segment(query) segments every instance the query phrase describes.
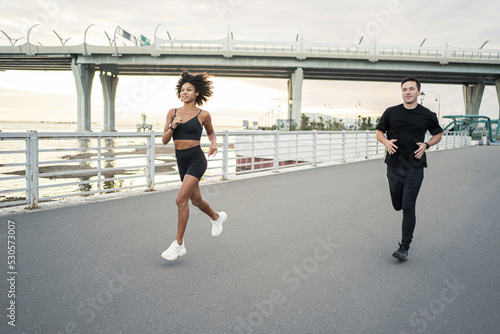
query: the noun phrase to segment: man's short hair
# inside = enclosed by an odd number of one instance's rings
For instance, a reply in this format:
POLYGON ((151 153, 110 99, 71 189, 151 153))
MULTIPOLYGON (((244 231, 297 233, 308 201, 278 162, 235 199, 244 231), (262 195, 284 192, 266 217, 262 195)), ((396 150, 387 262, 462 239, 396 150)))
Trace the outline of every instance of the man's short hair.
POLYGON ((401 85, 401 86, 406 82, 411 81, 416 82, 417 87, 418 91, 420 91, 421 85, 420 81, 416 78, 412 76, 409 76, 402 80, 401 85))

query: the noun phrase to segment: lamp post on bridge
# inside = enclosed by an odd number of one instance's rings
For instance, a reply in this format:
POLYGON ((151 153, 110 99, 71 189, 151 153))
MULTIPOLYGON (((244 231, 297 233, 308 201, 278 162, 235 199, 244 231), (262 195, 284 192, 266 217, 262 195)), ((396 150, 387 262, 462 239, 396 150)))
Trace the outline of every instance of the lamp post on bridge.
POLYGON ((279 126, 280 112, 280 108, 281 108, 279 104, 278 106, 278 114, 276 124, 276 130, 279 130, 279 126))
POLYGON ((440 115, 440 95, 437 95, 435 101, 439 102, 438 103, 438 113, 437 115, 438 119, 438 123, 439 121, 441 116, 440 115))
POLYGON ((362 105, 361 104, 361 101, 359 100, 356 101, 355 112, 355 131, 357 131, 358 127, 358 113, 357 115, 358 110, 358 106, 362 105))
POLYGON ((422 91, 420 95, 421 104, 423 107, 423 102, 425 98, 425 93, 422 91))

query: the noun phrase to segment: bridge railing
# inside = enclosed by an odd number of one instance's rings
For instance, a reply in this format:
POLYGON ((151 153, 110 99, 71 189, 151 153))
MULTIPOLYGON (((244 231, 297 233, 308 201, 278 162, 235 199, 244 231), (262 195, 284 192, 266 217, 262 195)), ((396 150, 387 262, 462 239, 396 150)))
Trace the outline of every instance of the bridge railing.
POLYGON ((475 49, 455 47, 448 44, 428 47, 393 45, 380 44, 376 41, 362 44, 321 43, 299 39, 295 41, 282 42, 272 41, 251 41, 237 40, 228 36, 222 39, 214 40, 173 40, 156 37, 154 44, 142 46, 104 46, 87 44, 62 46, 45 46, 33 44, 26 44, 15 46, 0 46, 0 54, 19 54, 31 56, 44 55, 56 55, 67 56, 73 54, 81 54, 85 56, 93 54, 110 54, 116 57, 133 54, 149 54, 155 56, 166 54, 191 55, 214 55, 226 57, 241 56, 290 57, 299 59, 314 58, 341 58, 362 59, 374 62, 381 60, 403 60, 447 63, 451 62, 490 63, 498 64, 500 60, 500 50, 475 49))
MULTIPOLYGON (((410 46, 386 45, 374 41, 369 43, 361 44, 323 43, 299 39, 287 42, 265 41, 251 41, 237 40, 229 36, 218 40, 168 40, 159 38, 155 38, 154 54, 158 56, 163 53, 206 54, 220 55, 225 57, 240 56, 249 56, 292 57, 300 59, 313 58, 345 58, 364 59, 374 62, 385 59, 392 60, 397 59, 404 60, 435 61, 445 64, 451 62, 473 62, 477 61, 498 63, 500 59, 500 50, 495 50, 460 48, 447 45, 426 47, 410 46)), ((119 47, 120 52, 129 53, 126 47, 119 47)))
MULTIPOLYGON (((283 42, 269 41, 247 41, 233 39, 229 34, 225 38, 217 40, 169 40, 155 37, 154 51, 156 56, 163 53, 214 54, 230 57, 237 55, 242 56, 249 55, 294 57, 300 59, 311 57, 327 58, 346 57, 358 59, 366 59, 373 62, 383 59, 397 59, 408 60, 437 61, 445 64, 451 61, 461 62, 466 61, 487 61, 498 62, 500 58, 500 50, 475 49, 454 47, 447 44, 441 46, 429 47, 384 45, 375 41, 369 43, 359 44, 324 43, 308 41, 302 38, 294 41, 283 42)), ((126 46, 120 49, 125 50, 126 46)))
POLYGON ((60 54, 68 56, 74 54, 82 54, 86 56, 93 54, 109 53, 116 57, 126 54, 151 54, 156 57, 164 53, 221 55, 225 57, 231 57, 235 55, 272 56, 287 56, 303 59, 310 57, 342 57, 366 59, 375 62, 381 59, 402 60, 438 61, 443 64, 453 61, 458 62, 488 62, 497 63, 500 59, 500 50, 495 50, 464 48, 457 48, 446 43, 441 46, 416 46, 384 45, 374 40, 368 43, 360 44, 321 43, 308 41, 298 35, 295 41, 278 42, 274 41, 246 41, 234 39, 229 29, 225 38, 214 40, 190 40, 164 39, 157 36, 159 25, 155 28, 153 43, 139 46, 137 38, 134 46, 118 46, 116 33, 119 27, 115 31, 114 40, 109 39, 110 46, 89 45, 86 41, 86 34, 91 25, 84 31, 84 43, 80 45, 66 45, 61 40, 62 46, 43 46, 39 43, 30 43, 30 32, 38 25, 34 25, 28 30, 25 45, 16 45, 11 40, 9 45, 0 45, 0 54, 24 54, 31 56, 42 54, 60 54))
MULTIPOLYGON (((31 131, 23 133, 0 133, 0 207, 24 205, 28 208, 37 208, 39 203, 69 198, 135 190, 153 191, 161 185, 174 186, 180 184, 173 144, 163 145, 161 141, 161 133, 152 132, 144 133, 41 133, 31 131)), ((378 143, 373 131, 243 131, 239 132, 222 132, 218 134, 219 154, 208 159, 208 168, 203 179, 227 180, 241 174, 269 171, 278 172, 282 169, 298 166, 317 166, 325 163, 355 161, 361 159, 382 158, 386 152, 384 146, 378 143)), ((470 145, 470 138, 463 132, 451 132, 444 135, 442 142, 430 150, 458 148, 470 145)), ((206 153, 210 144, 207 137, 202 136, 202 148, 206 153)))

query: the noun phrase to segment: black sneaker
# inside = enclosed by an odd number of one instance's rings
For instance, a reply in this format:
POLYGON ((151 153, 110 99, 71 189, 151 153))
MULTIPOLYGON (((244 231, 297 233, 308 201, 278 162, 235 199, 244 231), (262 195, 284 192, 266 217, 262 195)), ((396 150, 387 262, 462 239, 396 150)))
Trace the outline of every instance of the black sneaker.
POLYGON ((395 258, 401 261, 406 261, 408 256, 408 249, 406 249, 400 242, 399 245, 399 249, 395 251, 392 255, 395 258))

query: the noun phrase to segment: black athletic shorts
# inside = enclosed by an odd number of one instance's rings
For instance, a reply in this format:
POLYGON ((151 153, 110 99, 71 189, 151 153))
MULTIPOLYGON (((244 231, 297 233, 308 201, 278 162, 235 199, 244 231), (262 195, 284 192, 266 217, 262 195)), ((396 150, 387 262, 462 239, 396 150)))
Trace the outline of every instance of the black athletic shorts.
POLYGON ((201 179, 207 168, 207 161, 204 153, 202 150, 200 145, 184 150, 175 150, 178 168, 180 177, 183 182, 185 174, 191 175, 201 180, 201 179))

